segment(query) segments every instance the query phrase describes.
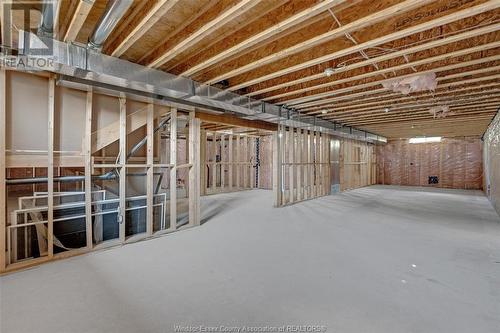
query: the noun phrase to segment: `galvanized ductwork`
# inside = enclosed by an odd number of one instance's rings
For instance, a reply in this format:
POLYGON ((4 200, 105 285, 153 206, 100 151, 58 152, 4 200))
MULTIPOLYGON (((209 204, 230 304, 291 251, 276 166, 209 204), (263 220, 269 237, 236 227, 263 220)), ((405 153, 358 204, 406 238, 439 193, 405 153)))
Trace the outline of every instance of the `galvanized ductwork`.
MULTIPOLYGON (((47 56, 53 57, 53 67, 38 69, 47 70, 60 75, 60 81, 76 85, 81 85, 82 89, 89 85, 130 95, 151 98, 162 101, 171 101, 187 105, 197 106, 206 109, 232 113, 243 118, 254 119, 322 132, 336 136, 370 142, 387 142, 386 138, 364 131, 349 127, 342 126, 336 123, 316 117, 303 115, 294 110, 242 96, 227 90, 223 90, 182 77, 106 55, 92 49, 66 43, 27 33, 26 40, 36 38, 48 44, 52 43, 54 49, 47 56)), ((30 50, 19 51, 26 55, 30 55, 30 50)))
POLYGON ((52 37, 54 28, 54 17, 59 0, 54 0, 52 1, 44 1, 42 4, 41 22, 37 33, 43 36, 52 37))
POLYGON ((122 18, 133 2, 133 0, 110 0, 107 4, 106 10, 100 18, 90 38, 89 39, 88 46, 93 49, 97 50, 101 50, 102 46, 117 24, 122 18))

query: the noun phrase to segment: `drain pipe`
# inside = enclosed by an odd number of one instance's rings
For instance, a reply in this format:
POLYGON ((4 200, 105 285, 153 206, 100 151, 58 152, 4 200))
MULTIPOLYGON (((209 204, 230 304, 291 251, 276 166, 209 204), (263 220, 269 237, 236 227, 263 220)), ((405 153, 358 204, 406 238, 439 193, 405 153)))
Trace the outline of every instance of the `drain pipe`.
POLYGON ((97 50, 101 50, 104 43, 113 30, 132 4, 134 0, 111 0, 107 3, 106 10, 100 18, 90 38, 89 37, 88 47, 97 50))
POLYGON ((52 1, 44 1, 42 5, 41 20, 40 25, 38 29, 38 34, 44 36, 49 37, 53 37, 54 27, 54 16, 59 0, 54 0, 52 1))

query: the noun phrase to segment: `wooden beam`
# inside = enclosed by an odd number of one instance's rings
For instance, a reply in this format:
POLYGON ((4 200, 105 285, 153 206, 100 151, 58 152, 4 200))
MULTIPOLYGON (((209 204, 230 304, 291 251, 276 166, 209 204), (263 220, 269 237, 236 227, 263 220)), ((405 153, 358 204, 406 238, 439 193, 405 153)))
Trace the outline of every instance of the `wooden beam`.
POLYGON ((47 171, 47 204, 48 208, 47 213, 47 226, 48 230, 47 234, 48 250, 48 257, 52 258, 54 254, 54 239, 53 216, 53 209, 54 205, 53 201, 54 175, 54 130, 55 108, 55 78, 50 77, 48 81, 48 138, 47 171))
MULTIPOLYGON (((260 75, 256 78, 241 83, 230 87, 229 90, 234 91, 265 81, 294 72, 323 63, 372 47, 380 45, 415 34, 462 19, 483 13, 500 7, 500 3, 496 0, 491 0, 484 3, 471 7, 462 10, 409 28, 397 31, 388 35, 382 36, 360 44, 338 51, 295 65, 264 75, 260 75)), ((270 59, 264 58, 250 64, 251 66, 247 65, 210 80, 206 83, 215 83, 249 70, 255 68, 262 66, 262 62, 268 63, 277 60, 274 58, 270 59)), ((351 25, 346 25, 341 28, 349 27, 351 25)))
POLYGON ((147 65, 150 67, 159 67, 171 60, 209 35, 224 25, 242 14, 259 3, 258 1, 250 0, 242 0, 224 12, 176 45, 165 52, 160 56, 147 65))
MULTIPOLYGON (((361 61, 338 68, 334 69, 336 74, 375 64, 385 61, 405 56, 426 50, 434 49, 443 45, 449 44, 461 41, 466 39, 485 34, 498 30, 498 24, 493 24, 481 28, 468 31, 426 43, 407 48, 380 56, 361 61)), ((303 83, 314 80, 325 78, 324 72, 322 72, 317 74, 311 75, 294 80, 274 85, 261 89, 253 91, 244 95, 250 97, 266 93, 283 88, 288 88, 303 83)), ((277 95, 263 98, 261 99, 265 101, 275 100, 277 95)))
POLYGON ((84 143, 85 175, 85 209, 86 231, 86 246, 88 250, 92 249, 93 245, 92 211, 92 161, 91 144, 92 122, 93 100, 93 91, 90 87, 86 94, 86 111, 85 124, 84 143))
POLYGON ((192 76, 200 71, 239 53, 263 42, 274 36, 303 22, 313 17, 330 8, 346 1, 347 0, 325 0, 307 9, 302 11, 283 21, 276 24, 253 36, 231 47, 224 50, 218 54, 194 66, 180 74, 183 76, 192 76))
POLYGON ((217 115, 204 112, 196 112, 196 117, 201 120, 205 122, 221 124, 240 127, 259 129, 270 131, 277 131, 277 126, 278 125, 258 120, 250 120, 244 119, 231 115, 223 114, 225 115, 217 115))
POLYGON ((146 233, 149 237, 153 234, 153 230, 154 202, 154 191, 153 187, 154 177, 154 165, 153 167, 154 159, 154 104, 150 103, 147 107, 147 140, 146 147, 147 145, 146 156, 147 160, 146 193, 146 233))
POLYGON ((91 10, 95 2, 94 0, 80 0, 67 30, 62 41, 67 42, 75 41, 81 29, 87 18, 87 17, 91 10))
POLYGON ((124 34, 123 36, 116 46, 112 46, 110 51, 111 56, 118 57, 123 54, 158 22, 163 16, 167 14, 170 9, 180 1, 178 0, 159 0, 156 2, 150 0, 147 5, 151 6, 144 16, 138 16, 132 20, 132 21, 129 25, 132 29, 124 34))
MULTIPOLYGON (((431 2, 433 0, 407 0, 397 4, 368 16, 345 25, 312 38, 308 40, 272 54, 223 74, 217 76, 204 83, 209 84, 213 84, 222 80, 227 79, 252 70, 300 52, 306 50, 344 35, 344 34, 358 30, 378 22, 380 22, 394 16, 414 9, 431 2)), ((230 86, 229 90, 237 90, 241 88, 239 84, 235 88, 230 86)))
POLYGON ((170 169, 170 230, 177 230, 177 111, 176 107, 171 109, 170 128, 170 163, 172 166, 170 169))
POLYGON ((5 154, 6 146, 6 129, 7 97, 6 93, 7 81, 7 75, 5 69, 0 68, 0 273, 5 270, 7 261, 6 258, 6 248, 7 216, 6 186, 5 182, 6 178, 6 158, 5 154))

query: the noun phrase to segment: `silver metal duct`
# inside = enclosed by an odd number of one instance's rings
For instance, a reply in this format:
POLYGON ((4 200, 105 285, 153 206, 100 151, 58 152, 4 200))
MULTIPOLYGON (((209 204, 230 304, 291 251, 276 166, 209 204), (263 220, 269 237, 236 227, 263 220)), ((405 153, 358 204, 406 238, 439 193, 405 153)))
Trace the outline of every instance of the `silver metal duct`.
POLYGON ((105 11, 100 18, 90 38, 89 39, 88 46, 96 50, 100 50, 102 46, 108 37, 129 8, 132 4, 134 0, 110 0, 107 4, 105 11))
POLYGON ((40 26, 38 30, 38 34, 49 37, 53 36, 54 24, 54 16, 59 0, 54 0, 50 1, 44 1, 42 5, 42 9, 40 26))
MULTIPOLYGON (((199 107, 212 110, 232 113, 240 117, 248 119, 254 119, 327 133, 336 136, 370 142, 387 142, 386 138, 364 131, 349 127, 344 127, 336 123, 316 117, 303 115, 294 110, 242 96, 227 90, 223 90, 182 77, 106 55, 94 50, 76 45, 38 36, 25 32, 26 45, 30 45, 30 39, 35 39, 53 47, 47 55, 53 60, 51 68, 41 67, 35 62, 32 68, 49 71, 60 75, 60 81, 81 86, 83 90, 89 85, 134 96, 143 96, 161 101, 170 101, 186 105, 199 107)), ((37 54, 31 54, 29 50, 20 50, 21 54, 28 56, 37 54)))

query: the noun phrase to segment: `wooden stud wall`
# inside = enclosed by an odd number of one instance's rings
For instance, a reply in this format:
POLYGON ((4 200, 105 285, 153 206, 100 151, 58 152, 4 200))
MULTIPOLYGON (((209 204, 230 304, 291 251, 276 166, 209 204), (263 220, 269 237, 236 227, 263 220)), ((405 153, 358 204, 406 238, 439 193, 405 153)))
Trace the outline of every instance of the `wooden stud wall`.
POLYGON ((330 162, 329 154, 330 136, 319 132, 280 125, 278 131, 274 137, 274 149, 273 153, 274 159, 273 164, 277 166, 273 171, 273 186, 275 193, 275 206, 282 206, 291 204, 305 200, 327 195, 330 193, 330 162))
POLYGON ((340 161, 340 183, 341 191, 348 190, 371 185, 376 184, 376 164, 375 147, 369 144, 352 140, 341 140, 340 161))
POLYGON ((7 72, 0 70, 0 129, 0 217, 0 273, 9 272, 35 265, 52 260, 60 259, 91 251, 154 237, 183 228, 200 225, 200 219, 200 119, 195 117, 194 111, 187 113, 183 111, 180 116, 188 120, 187 150, 188 158, 187 163, 180 165, 175 153, 179 146, 177 140, 177 120, 179 113, 175 108, 167 109, 169 113, 160 113, 152 103, 147 104, 144 131, 146 135, 146 148, 142 156, 127 157, 131 132, 127 132, 129 117, 127 111, 128 100, 124 96, 116 98, 119 128, 117 139, 119 150, 117 157, 107 156, 105 152, 92 152, 93 117, 99 114, 100 110, 96 108, 95 100, 96 94, 91 88, 85 93, 83 135, 81 152, 77 152, 81 157, 70 160, 73 154, 55 150, 55 139, 59 135, 55 120, 59 118, 60 109, 56 108, 56 98, 58 91, 54 78, 45 79, 47 83, 47 149, 43 155, 28 155, 22 159, 7 159, 5 135, 6 119, 8 112, 6 100, 6 88, 9 84, 7 72), (6 179, 6 171, 15 170, 11 167, 24 168, 32 164, 34 169, 30 176, 48 176, 48 185, 28 185, 23 188, 28 191, 46 191, 47 208, 36 211, 35 215, 42 216, 41 211, 47 212, 47 220, 39 219, 36 223, 40 255, 31 256, 17 260, 17 228, 9 229, 16 222, 13 215, 7 218, 7 196, 19 196, 15 191, 7 192, 6 179), (82 202, 84 209, 84 246, 80 248, 65 248, 62 242, 55 235, 54 228, 55 220, 54 210, 61 204, 54 200, 64 188, 54 178, 61 175, 62 167, 72 167, 81 169, 84 176, 83 186, 75 186, 69 191, 78 191, 82 194, 82 202), (119 176, 118 183, 118 206, 117 220, 119 231, 117 239, 98 242, 94 238, 93 228, 97 219, 95 214, 99 209, 92 194, 97 184, 91 175, 100 170, 102 174, 109 170, 117 170, 119 176), (126 214, 130 208, 127 202, 128 172, 135 170, 146 170, 146 232, 126 237, 126 214), (171 175, 170 190, 171 199, 166 200, 171 221, 170 227, 158 231, 153 229, 155 194, 154 182, 155 170, 166 170, 171 175), (171 139, 170 144, 170 162, 165 164, 164 160, 154 155, 160 154, 160 136, 155 137, 155 124, 157 120, 170 114, 172 120, 170 126, 171 139), (182 212, 178 211, 178 204, 176 182, 176 173, 178 169, 188 170, 189 182, 186 187, 186 198, 182 200, 182 212), (188 220, 187 224, 178 225, 179 214, 187 215, 188 220), (7 237, 9 231, 12 235, 9 243, 7 237))
MULTIPOLYGON (((258 137, 236 133, 232 134, 226 134, 213 131, 201 130, 201 152, 200 156, 203 167, 201 171, 201 180, 202 194, 213 194, 225 192, 231 192, 252 189, 257 187, 255 183, 256 177, 256 141, 258 137)), ((261 145, 261 154, 270 152, 270 148, 263 151, 261 145)), ((259 177, 264 176, 271 176, 260 172, 259 177)))

